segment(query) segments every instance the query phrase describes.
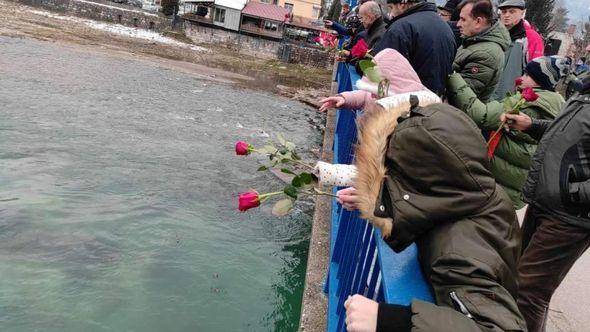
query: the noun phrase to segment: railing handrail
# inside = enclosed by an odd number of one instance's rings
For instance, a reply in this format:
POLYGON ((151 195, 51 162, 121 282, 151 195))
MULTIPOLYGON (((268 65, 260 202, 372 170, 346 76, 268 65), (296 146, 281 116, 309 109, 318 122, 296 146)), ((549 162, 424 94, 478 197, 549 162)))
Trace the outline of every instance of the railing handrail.
MULTIPOLYGON (((349 295, 360 294, 378 301, 397 304, 408 305, 414 298, 432 302, 430 287, 425 280, 418 262, 415 243, 397 255, 382 239, 380 232, 364 220, 359 218, 358 213, 345 210, 333 199, 332 208, 330 263, 325 289, 328 296, 328 309, 327 328, 329 332, 346 330, 343 304, 349 295)), ((334 163, 349 164, 353 161, 353 147, 356 142, 356 117, 358 112, 343 109, 338 110, 334 138, 334 163)), ((340 63, 337 72, 338 92, 354 90, 356 81, 360 78, 353 66, 340 63)), ((335 192, 340 188, 333 188, 335 192)))

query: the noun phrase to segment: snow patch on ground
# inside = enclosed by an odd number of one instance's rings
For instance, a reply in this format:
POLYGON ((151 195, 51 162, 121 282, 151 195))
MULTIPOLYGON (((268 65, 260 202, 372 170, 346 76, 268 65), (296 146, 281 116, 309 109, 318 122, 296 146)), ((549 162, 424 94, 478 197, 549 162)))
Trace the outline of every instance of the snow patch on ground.
POLYGON ((94 5, 120 10, 125 11, 138 13, 144 15, 152 16, 156 17, 159 15, 152 13, 147 13, 143 11, 137 10, 128 9, 120 7, 103 4, 90 1, 82 0, 75 0, 75 1, 84 3, 88 3, 94 5))
POLYGON ((128 37, 152 41, 169 45, 187 48, 194 51, 205 51, 206 49, 201 47, 181 42, 168 37, 163 36, 157 32, 131 27, 124 26, 119 24, 114 24, 106 23, 75 17, 58 15, 50 12, 35 10, 30 10, 31 13, 47 17, 74 22, 81 23, 93 29, 105 31, 111 33, 128 37))

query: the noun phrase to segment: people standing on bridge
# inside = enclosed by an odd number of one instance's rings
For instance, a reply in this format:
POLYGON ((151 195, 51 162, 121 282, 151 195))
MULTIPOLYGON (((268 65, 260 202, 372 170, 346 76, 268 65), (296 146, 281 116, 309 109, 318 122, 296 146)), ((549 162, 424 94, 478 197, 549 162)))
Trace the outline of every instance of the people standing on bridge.
MULTIPOLYGON (((538 141, 525 134, 515 130, 502 133, 496 146, 490 143, 489 152, 491 160, 491 170, 497 181, 504 189, 514 204, 515 209, 520 209, 525 205, 521 197, 521 191, 526 179, 538 141)), ((568 66, 565 58, 553 56, 537 58, 529 63, 525 69, 526 73, 519 84, 520 89, 532 88, 539 98, 533 101, 526 101, 522 106, 522 112, 536 119, 554 119, 565 102, 562 96, 553 91, 556 83, 567 74, 568 66)), ((484 133, 489 138, 493 135, 498 138, 493 132, 499 129, 502 122, 501 115, 505 112, 504 100, 485 103, 481 101, 460 75, 454 74, 449 77, 448 88, 448 100, 451 105, 455 106, 467 114, 484 133)), ((506 98, 516 98, 512 96, 506 98)))
POLYGON ((452 72, 452 65, 456 50, 456 44, 454 36, 449 25, 442 21, 437 12, 436 5, 422 0, 387 0, 387 5, 392 17, 390 26, 371 53, 376 54, 389 47, 396 50, 406 57, 420 78, 421 82, 429 89, 439 95, 443 95, 447 76, 452 72))
POLYGON ((406 105, 388 108, 388 98, 379 99, 377 106, 370 102, 359 121, 359 144, 356 151, 356 174, 353 187, 339 191, 337 200, 347 209, 358 209, 365 218, 381 229, 385 242, 396 252, 400 252, 413 242, 417 244, 421 267, 434 293, 434 304, 414 299, 409 306, 379 303, 360 295, 354 295, 345 302, 347 331, 430 331, 437 332, 526 331, 526 324, 518 309, 515 298, 517 294, 517 263, 520 251, 519 227, 515 212, 509 199, 496 183, 490 171, 484 141, 479 130, 468 116, 449 105, 438 103, 412 109, 408 118, 406 105))
POLYGON ((515 92, 514 80, 523 74, 523 71, 527 63, 538 57, 543 56, 544 48, 543 38, 524 20, 526 5, 524 0, 506 0, 499 5, 500 15, 501 21, 509 31, 512 43, 506 54, 505 64, 502 77, 499 85, 494 95, 494 100, 499 100, 503 98, 507 92, 515 92))
POLYGON ((374 1, 367 1, 360 6, 359 13, 359 17, 364 27, 364 31, 361 38, 363 38, 368 46, 369 49, 372 49, 380 40, 384 33, 386 29, 386 25, 383 19, 381 9, 378 3, 374 1))
POLYGON ((580 93, 573 96, 558 117, 553 121, 545 121, 532 118, 525 114, 513 115, 507 114, 503 117, 512 121, 511 126, 540 141, 523 192, 525 200, 530 204, 523 225, 523 254, 518 268, 520 281, 519 288, 518 305, 527 323, 529 332, 544 332, 550 300, 553 294, 578 258, 590 247, 590 73, 581 79, 580 93))
MULTIPOLYGON (((434 98, 438 98, 434 93, 429 90, 421 83, 419 78, 406 58, 397 51, 392 49, 385 49, 378 53, 373 60, 378 67, 384 79, 389 80, 389 88, 385 95, 390 96, 405 93, 410 91, 434 98)), ((323 112, 331 108, 343 108, 353 110, 358 110, 363 109, 365 105, 377 99, 378 89, 378 84, 370 81, 366 76, 357 82, 357 90, 343 92, 337 95, 328 97, 320 100, 321 105, 319 110, 323 112)))
POLYGON ((493 6, 490 0, 465 0, 459 5, 460 17, 457 25, 460 30, 463 41, 457 52, 453 65, 453 70, 461 75, 468 85, 484 104, 489 101, 495 90, 502 75, 504 64, 504 53, 511 44, 509 32, 495 17, 493 6))

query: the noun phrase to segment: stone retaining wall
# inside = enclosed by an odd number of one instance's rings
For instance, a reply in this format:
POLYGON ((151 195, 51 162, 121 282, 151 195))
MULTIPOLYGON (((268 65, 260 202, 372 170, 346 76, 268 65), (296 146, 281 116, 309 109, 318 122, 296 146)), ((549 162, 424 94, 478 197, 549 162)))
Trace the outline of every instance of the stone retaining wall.
POLYGON ((146 11, 133 7, 114 3, 109 1, 102 1, 98 0, 94 1, 80 0, 12 0, 16 2, 31 6, 38 7, 65 14, 96 20, 117 23, 128 26, 137 27, 150 30, 161 31, 171 26, 171 20, 160 14, 146 11))
POLYGON ((225 46, 237 50, 242 53, 265 58, 272 59, 276 58, 281 42, 279 41, 265 39, 251 36, 232 31, 202 25, 185 20, 185 31, 187 36, 197 43, 211 43, 225 46))

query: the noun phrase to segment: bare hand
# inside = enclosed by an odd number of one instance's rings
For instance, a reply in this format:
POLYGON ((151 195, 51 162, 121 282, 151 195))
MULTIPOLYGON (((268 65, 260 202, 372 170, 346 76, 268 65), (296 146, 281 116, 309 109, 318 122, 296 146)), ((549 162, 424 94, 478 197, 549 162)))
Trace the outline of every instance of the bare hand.
POLYGON ((340 203, 343 207, 349 211, 352 211, 358 209, 359 197, 355 188, 353 187, 350 187, 340 190, 336 193, 337 197, 336 199, 338 203, 340 203))
POLYGON ((505 128, 507 129, 511 128, 522 131, 530 128, 532 123, 532 119, 527 115, 523 113, 515 114, 504 113, 499 117, 502 122, 506 122, 505 128))
POLYGON ((346 321, 347 331, 352 332, 372 332, 376 331, 378 310, 378 303, 363 296, 357 294, 348 298, 344 304, 346 311, 346 321))
POLYGON ((341 95, 337 95, 335 96, 331 96, 321 100, 320 101, 322 104, 319 109, 320 112, 324 112, 331 108, 337 108, 341 107, 344 103, 345 101, 344 97, 340 96, 341 95))
POLYGON ((332 27, 333 23, 331 20, 324 20, 324 23, 325 27, 329 28, 332 27))

